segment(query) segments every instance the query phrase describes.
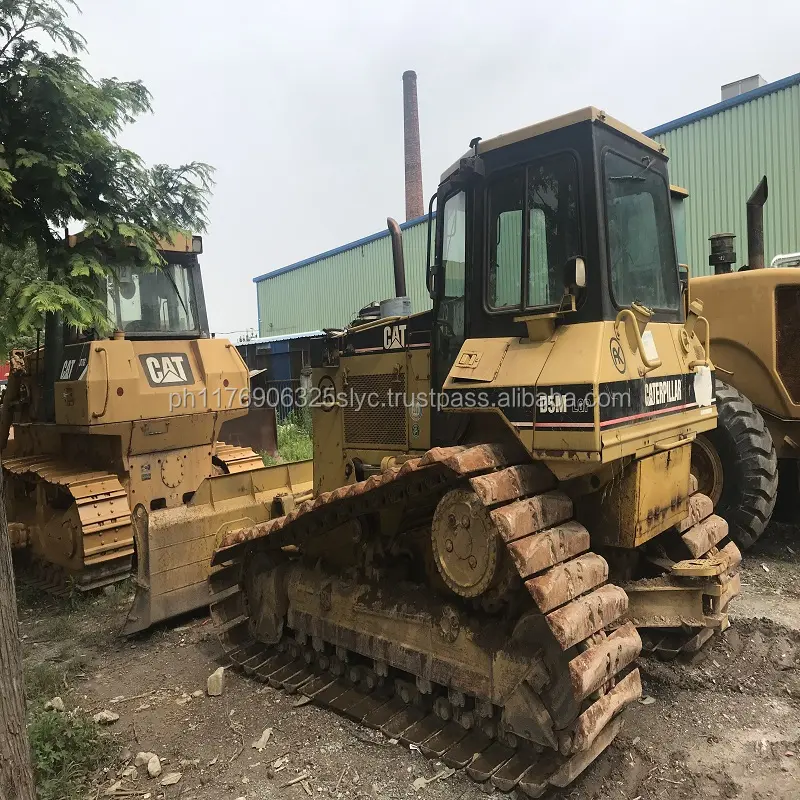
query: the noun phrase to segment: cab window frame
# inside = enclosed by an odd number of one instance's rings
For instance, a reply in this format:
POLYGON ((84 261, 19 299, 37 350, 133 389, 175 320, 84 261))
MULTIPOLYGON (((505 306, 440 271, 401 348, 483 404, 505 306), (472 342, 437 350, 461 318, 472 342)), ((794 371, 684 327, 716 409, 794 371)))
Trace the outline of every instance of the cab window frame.
MULTIPOLYGON (((483 261, 485 265, 482 292, 483 311, 492 316, 506 316, 510 314, 545 313, 559 308, 561 298, 551 303, 533 306, 530 301, 530 232, 531 206, 529 202, 529 173, 532 168, 566 157, 570 159, 575 185, 577 235, 580 251, 570 255, 585 255, 586 237, 583 163, 578 151, 572 147, 552 151, 499 171, 488 181, 483 193, 483 204, 485 209, 483 226, 484 234, 483 261), (522 237, 520 303, 512 306, 497 307, 492 305, 490 290, 491 265, 494 257, 493 216, 491 192, 496 184, 509 181, 521 172, 523 179, 522 237)), ((585 298, 580 297, 578 305, 582 306, 585 298)))
POLYGON ((468 278, 469 268, 470 230, 469 231, 470 217, 469 207, 470 201, 470 193, 464 186, 454 186, 446 195, 440 211, 438 197, 437 203, 435 235, 434 240, 434 286, 433 299, 435 304, 444 298, 447 278, 445 264, 444 250, 445 226, 445 212, 448 202, 460 194, 464 194, 464 296, 466 304, 469 290, 469 282, 468 278))
MULTIPOLYGON (((609 296, 614 309, 619 310, 630 308, 630 304, 620 304, 614 288, 614 266, 611 253, 611 240, 608 227, 610 215, 609 210, 607 156, 612 154, 630 163, 633 169, 643 169, 641 161, 637 161, 630 153, 623 152, 611 146, 606 145, 601 148, 599 152, 601 184, 599 188, 602 205, 602 234, 604 241, 604 252, 606 263, 609 296)), ((657 176, 665 186, 673 255, 676 268, 677 301, 675 307, 651 306, 651 310, 661 319, 679 319, 681 315, 681 301, 680 278, 678 271, 678 257, 669 181, 668 176, 658 170, 649 169, 650 173, 657 176)), ((657 158, 657 154, 650 154, 653 159, 657 158)))

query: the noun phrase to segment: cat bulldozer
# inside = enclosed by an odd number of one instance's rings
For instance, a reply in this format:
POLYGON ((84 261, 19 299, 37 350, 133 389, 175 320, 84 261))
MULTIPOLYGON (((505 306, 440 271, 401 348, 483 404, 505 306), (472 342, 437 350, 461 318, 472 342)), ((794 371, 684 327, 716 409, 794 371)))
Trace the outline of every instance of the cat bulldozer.
MULTIPOLYGON (((407 297, 381 302, 379 319, 361 320, 312 340, 314 457, 312 485, 277 494, 271 519, 225 533, 214 554, 210 579, 212 617, 231 662, 253 676, 342 713, 504 791, 515 789, 533 797, 573 781, 612 741, 622 726, 621 711, 642 694, 636 659, 643 647, 669 655, 696 648, 728 624, 727 603, 739 592, 739 553, 707 496, 698 493, 690 471, 692 441, 716 426, 713 375, 700 304, 682 305, 670 206, 666 156, 658 144, 595 108, 588 108, 505 135, 480 141, 443 176, 436 195, 435 254, 426 274, 433 310, 403 315, 407 297)), ((405 286, 400 230, 390 219, 397 295, 405 286)))
MULTIPOLYGON (((227 340, 209 337, 198 255, 203 250, 201 237, 177 236, 162 245, 165 267, 155 271, 120 265, 100 288, 116 331, 112 337, 80 336, 58 324, 46 326, 44 346, 27 354, 15 351, 0 425, 3 475, 12 545, 29 553, 34 584, 56 592, 94 589, 135 575, 137 594, 124 631, 134 633, 158 621, 207 604, 206 573, 215 542, 234 524, 255 523, 269 518, 270 483, 278 473, 265 471, 262 457, 249 448, 225 444, 219 434, 225 422, 248 412, 248 371, 236 348, 227 340)), ((281 486, 295 473, 287 468, 281 486)))

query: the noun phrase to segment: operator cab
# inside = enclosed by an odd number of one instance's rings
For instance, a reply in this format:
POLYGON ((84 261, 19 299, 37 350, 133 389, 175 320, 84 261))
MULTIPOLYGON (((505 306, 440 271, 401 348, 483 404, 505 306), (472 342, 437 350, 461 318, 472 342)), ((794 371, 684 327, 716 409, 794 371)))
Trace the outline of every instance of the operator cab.
POLYGON ((105 280, 107 311, 115 330, 122 331, 127 339, 185 339, 198 338, 209 335, 200 271, 197 255, 202 252, 202 238, 198 236, 188 238, 176 234, 172 243, 160 242, 160 252, 166 263, 161 269, 155 270, 133 264, 120 265, 105 280))
POLYGON ((671 213, 667 160, 661 145, 592 107, 485 141, 473 140, 473 149, 443 175, 437 194, 436 257, 428 272, 428 287, 434 301, 437 384, 441 385, 466 338, 526 335, 526 318, 548 315, 572 323, 614 320, 621 309, 635 306, 644 310, 653 322, 681 322, 683 317, 671 213))
MULTIPOLYGON (((198 257, 203 251, 203 237, 173 233, 171 241, 158 240, 158 251, 166 263, 156 270, 138 263, 123 252, 122 257, 110 258, 110 274, 101 280, 97 288, 98 298, 104 305, 113 330, 123 333, 125 338, 145 340, 182 340, 208 337, 209 333, 201 273, 198 257)), ((72 342, 98 338, 96 332, 90 330, 82 334, 71 331, 66 336, 72 342)), ((82 239, 83 233, 69 236, 69 246, 74 248, 82 239)))

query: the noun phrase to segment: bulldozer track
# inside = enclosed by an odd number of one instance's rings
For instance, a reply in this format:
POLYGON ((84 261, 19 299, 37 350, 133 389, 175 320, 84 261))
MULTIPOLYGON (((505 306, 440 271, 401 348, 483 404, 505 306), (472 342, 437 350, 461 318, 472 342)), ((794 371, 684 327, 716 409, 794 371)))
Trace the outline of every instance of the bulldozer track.
MULTIPOLYGON (((519 463, 512 452, 494 444, 481 446, 436 448, 393 469, 306 501, 287 514, 251 528, 228 533, 215 553, 210 581, 212 614, 228 658, 246 673, 290 692, 301 692, 315 701, 396 739, 419 746, 421 751, 506 792, 516 788, 536 798, 550 786, 567 786, 609 745, 623 725, 619 713, 642 694, 639 671, 631 666, 642 648, 635 626, 622 622, 628 607, 626 591, 608 582, 608 563, 590 550, 589 532, 573 519, 572 503, 535 464, 519 463), (450 492, 454 502, 467 501, 453 492, 467 492, 479 515, 487 515, 501 550, 484 557, 486 565, 505 557, 527 590, 533 605, 497 643, 477 645, 490 654, 488 677, 469 671, 476 658, 472 643, 493 626, 492 604, 503 600, 504 581, 485 594, 491 602, 472 615, 451 603, 433 601, 420 585, 411 604, 428 611, 407 611, 390 587, 361 587, 297 564, 306 544, 342 523, 399 502, 408 506, 438 503, 450 492), (281 636, 261 637, 263 609, 249 606, 248 583, 260 553, 274 568, 267 580, 278 583, 285 568, 294 603, 272 609, 281 636), (382 634, 381 613, 410 633, 430 636, 430 651, 421 654, 382 634), (345 610, 335 620, 324 613, 333 605, 345 610), (499 690, 505 674, 512 675, 510 688, 499 690)), ((458 563, 452 575, 439 568, 445 583, 459 583, 458 563)), ((256 598, 269 607, 270 588, 256 598)), ((461 585, 462 593, 462 601, 473 588, 461 585)))
MULTIPOLYGON (((134 552, 133 532, 127 494, 117 475, 100 471, 84 470, 54 456, 27 456, 4 460, 2 467, 11 476, 58 486, 69 494, 74 504, 74 516, 68 516, 72 509, 65 509, 61 527, 61 535, 69 538, 74 555, 81 553, 83 568, 78 572, 53 564, 36 564, 42 559, 34 558, 35 583, 56 594, 65 594, 74 587, 81 591, 86 591, 125 579, 130 574, 134 552)), ((32 538, 30 532, 19 530, 16 538, 21 545, 27 546, 32 538)))

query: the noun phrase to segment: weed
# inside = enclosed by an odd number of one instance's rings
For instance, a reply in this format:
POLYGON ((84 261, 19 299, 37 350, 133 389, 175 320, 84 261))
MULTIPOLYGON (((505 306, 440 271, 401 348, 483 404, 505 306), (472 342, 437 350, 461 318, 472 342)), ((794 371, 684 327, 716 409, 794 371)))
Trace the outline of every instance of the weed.
POLYGON ((307 430, 294 422, 290 421, 278 427, 278 451, 281 458, 287 462, 293 462, 313 458, 313 444, 312 439, 307 430))
POLYGON ((71 654, 69 645, 64 645, 59 656, 68 658, 57 663, 46 661, 25 665, 25 683, 28 702, 28 730, 37 783, 38 800, 76 800, 86 797, 86 788, 92 776, 109 758, 113 745, 109 737, 101 735, 96 725, 80 712, 58 712, 43 709, 46 701, 57 695, 65 694, 70 684, 86 667, 85 657, 71 654))
POLYGON ((54 696, 63 693, 68 686, 68 679, 73 676, 70 673, 69 662, 57 664, 50 661, 43 661, 35 664, 25 665, 25 684, 27 697, 30 703, 38 705, 48 700, 54 696))
POLYGON ((112 754, 113 745, 108 737, 101 736, 96 725, 80 713, 64 713, 35 709, 29 713, 28 729, 37 783, 37 793, 39 800, 77 800, 86 796, 86 789, 92 774, 104 764, 112 754))
POLYGON ((267 453, 261 453, 265 465, 269 466, 281 463, 300 461, 313 458, 313 443, 310 414, 306 414, 302 412, 293 412, 286 417, 285 421, 277 425, 277 435, 278 453, 277 458, 267 453))
POLYGON ((74 619, 68 610, 42 614, 32 628, 32 633, 38 641, 58 641, 75 638, 79 632, 78 620, 74 619))

